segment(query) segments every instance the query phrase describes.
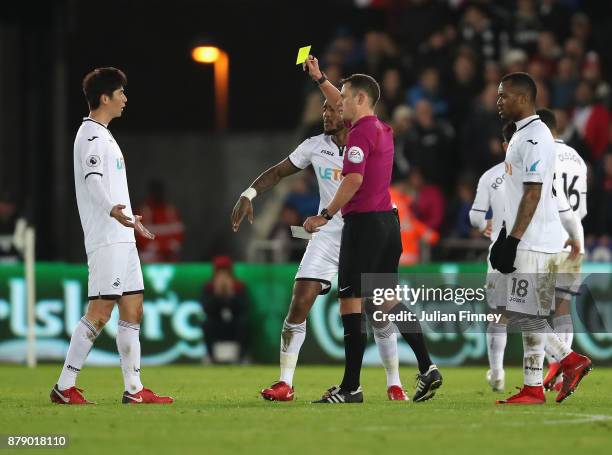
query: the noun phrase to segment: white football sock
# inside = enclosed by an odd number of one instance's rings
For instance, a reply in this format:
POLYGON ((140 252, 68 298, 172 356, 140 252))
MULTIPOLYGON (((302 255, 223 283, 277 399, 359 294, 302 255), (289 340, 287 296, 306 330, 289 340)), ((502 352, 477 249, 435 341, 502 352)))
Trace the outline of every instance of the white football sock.
POLYGON ((523 363, 524 375, 524 384, 530 386, 542 386, 543 380, 544 347, 546 342, 547 334, 538 332, 523 331, 522 335, 523 339, 524 359, 523 363))
POLYGON ((490 367, 495 377, 500 374, 503 369, 503 362, 505 349, 507 341, 507 325, 498 323, 490 322, 487 327, 487 331, 486 335, 488 356, 490 367))
POLYGON ((280 358, 280 380, 292 386, 293 378, 295 371, 300 350, 304 342, 306 334, 306 321, 298 324, 289 323, 285 318, 281 335, 280 358))
POLYGON ((141 350, 139 338, 140 328, 139 324, 119 320, 116 342, 120 357, 121 363, 121 368, 124 380, 125 390, 132 395, 142 390, 143 386, 140 379, 140 364, 141 350))
POLYGON ((385 326, 381 327, 372 326, 375 341, 378 348, 379 354, 386 373, 387 388, 394 385, 402 387, 399 372, 399 361, 397 347, 397 337, 394 326, 393 324, 389 323, 385 326))
POLYGON ((99 333, 93 324, 88 321, 85 317, 82 317, 73 332, 63 368, 57 383, 59 390, 62 391, 67 389, 76 385, 76 379, 99 333))
POLYGON ((573 325, 571 315, 566 315, 558 316, 553 319, 554 330, 565 345, 568 350, 571 350, 573 339, 574 332, 573 329, 573 325))

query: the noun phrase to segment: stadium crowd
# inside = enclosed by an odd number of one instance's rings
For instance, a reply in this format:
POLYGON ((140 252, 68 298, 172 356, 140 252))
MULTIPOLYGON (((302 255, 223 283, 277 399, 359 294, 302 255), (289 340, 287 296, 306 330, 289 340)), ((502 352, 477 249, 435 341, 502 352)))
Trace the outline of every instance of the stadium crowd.
MULTIPOLYGON (((497 89, 501 77, 508 72, 527 71, 538 84, 538 106, 554 109, 559 125, 560 138, 578 151, 588 165, 588 214, 584 221, 587 259, 610 261, 612 222, 612 136, 610 109, 611 93, 605 74, 610 68, 605 29, 592 20, 590 10, 578 1, 545 0, 485 1, 474 2, 431 0, 406 1, 371 1, 369 7, 375 27, 360 32, 341 26, 329 44, 318 56, 328 79, 338 85, 342 77, 357 72, 371 74, 381 83, 382 95, 377 107, 377 115, 393 126, 396 146, 393 185, 396 203, 404 205, 415 249, 421 241, 435 245, 439 237, 466 239, 482 237, 470 225, 468 216, 478 179, 483 172, 504 159, 501 137, 502 122, 496 107, 497 89)), ((321 95, 316 86, 308 85, 300 133, 303 139, 321 132, 321 95)), ((286 199, 285 208, 302 216, 302 208, 307 205, 304 188, 312 188, 311 197, 316 202, 316 184, 305 182, 299 196, 294 192, 286 199)), ((418 250, 414 258, 404 261, 410 263, 418 261, 418 250)))

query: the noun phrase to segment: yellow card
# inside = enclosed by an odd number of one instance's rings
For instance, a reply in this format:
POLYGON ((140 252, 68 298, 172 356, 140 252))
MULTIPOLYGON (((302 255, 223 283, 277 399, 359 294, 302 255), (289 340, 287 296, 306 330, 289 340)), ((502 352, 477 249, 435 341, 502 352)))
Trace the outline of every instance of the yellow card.
POLYGON ((310 53, 311 45, 303 47, 299 49, 296 61, 296 65, 298 65, 304 63, 308 57, 310 53))

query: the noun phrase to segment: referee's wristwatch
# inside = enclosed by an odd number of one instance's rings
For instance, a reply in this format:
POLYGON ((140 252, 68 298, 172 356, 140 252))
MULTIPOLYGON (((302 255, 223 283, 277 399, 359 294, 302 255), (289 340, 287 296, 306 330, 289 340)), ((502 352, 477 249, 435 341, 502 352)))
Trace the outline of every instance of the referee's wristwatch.
POLYGON ((333 215, 330 215, 327 208, 323 208, 320 213, 320 217, 321 216, 326 219, 326 220, 331 221, 333 217, 333 215))

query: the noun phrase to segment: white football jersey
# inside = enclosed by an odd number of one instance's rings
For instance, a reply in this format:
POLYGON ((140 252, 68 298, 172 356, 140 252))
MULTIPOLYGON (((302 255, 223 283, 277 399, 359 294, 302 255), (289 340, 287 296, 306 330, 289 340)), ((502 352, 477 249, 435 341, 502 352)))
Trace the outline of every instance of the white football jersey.
POLYGON ((505 208, 504 219, 507 227, 508 235, 512 231, 523 194, 523 183, 542 183, 541 197, 534 214, 519 244, 518 249, 549 253, 559 253, 562 249, 564 231, 561 224, 558 211, 557 201, 553 193, 553 184, 556 162, 555 143, 550 131, 536 114, 516 122, 517 129, 509 143, 506 155, 505 164, 506 177, 504 182, 505 190, 505 208))
POLYGON ((125 205, 124 214, 133 219, 133 214, 129 196, 124 159, 120 149, 110 132, 105 125, 89 118, 85 118, 77 133, 74 144, 74 170, 75 186, 78 209, 84 233, 86 253, 90 253, 100 247, 114 243, 135 242, 134 230, 121 224, 93 202, 86 185, 86 179, 94 174, 101 176, 103 186, 112 203, 125 205))
POLYGON ((471 210, 479 212, 487 213, 490 207, 492 214, 491 222, 492 224, 491 241, 494 242, 497 238, 502 227, 504 216, 504 193, 505 167, 503 162, 494 166, 485 172, 479 179, 475 199, 471 210))
MULTIPOLYGON (((336 145, 331 135, 320 134, 307 139, 298 146, 289 156, 289 160, 297 167, 304 170, 308 165, 312 164, 318 183, 320 197, 319 212, 330 204, 339 186, 342 179, 343 155, 345 151, 345 147, 336 145)), ((340 211, 334 215, 333 219, 320 229, 322 231, 341 231, 343 226, 343 221, 340 211)))
MULTIPOLYGON (((573 211, 578 227, 580 233, 581 251, 584 254, 584 233, 581 220, 587 215, 587 167, 580 155, 573 148, 568 146, 560 139, 555 139, 556 158, 555 181, 556 194, 565 196, 569 205, 573 211)), ((570 236, 565 233, 564 238, 564 242, 570 236)))

